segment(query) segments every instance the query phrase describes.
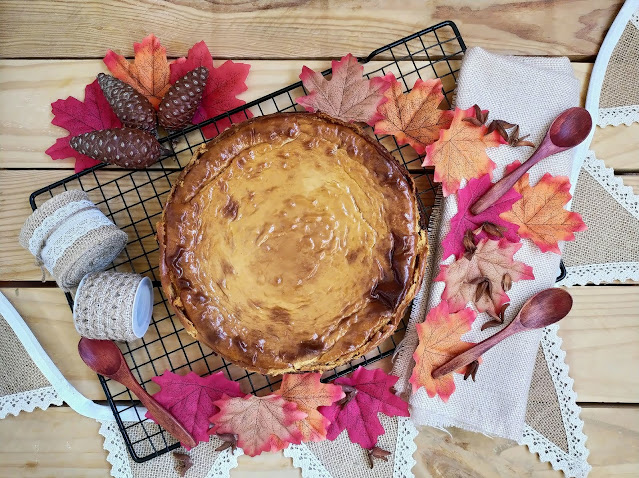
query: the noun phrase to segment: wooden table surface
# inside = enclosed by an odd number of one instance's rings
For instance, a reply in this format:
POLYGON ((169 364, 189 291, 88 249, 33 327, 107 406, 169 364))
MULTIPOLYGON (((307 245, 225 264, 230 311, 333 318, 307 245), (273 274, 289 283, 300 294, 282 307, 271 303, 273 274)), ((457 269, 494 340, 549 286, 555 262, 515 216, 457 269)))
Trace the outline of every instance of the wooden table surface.
MULTIPOLYGON (((216 59, 238 59, 252 64, 244 99, 253 99, 296 80, 303 64, 326 68, 329 60, 349 52, 358 56, 446 18, 456 22, 468 46, 481 46, 501 52, 524 55, 568 55, 585 93, 590 71, 603 38, 623 0, 561 0, 553 1, 477 0, 471 3, 455 0, 322 0, 236 0, 214 1, 174 0, 43 1, 0 0, 0 289, 17 308, 66 377, 84 394, 95 399, 105 398, 96 378, 75 355, 77 337, 63 293, 51 282, 43 283, 30 255, 19 247, 16 236, 29 211, 28 196, 34 190, 72 173, 73 160, 52 161, 43 151, 66 132, 50 124, 50 103, 59 98, 82 95, 83 87, 104 69, 101 59, 108 48, 131 56, 133 43, 154 31, 173 57, 183 55, 196 41, 205 40, 216 59)), ((594 476, 639 476, 639 374, 635 371, 639 352, 639 284, 615 284, 571 288, 576 305, 560 331, 581 405, 594 476)), ((108 477, 110 469, 97 423, 61 406, 0 420, 0 477, 108 477)), ((452 429, 452 437, 433 429, 422 429, 417 439, 415 476, 561 476, 525 448, 509 441, 452 429)), ((598 130, 591 148, 639 193, 639 125, 598 130)), ((299 477, 301 472, 279 453, 252 458, 242 457, 232 477, 299 477)))

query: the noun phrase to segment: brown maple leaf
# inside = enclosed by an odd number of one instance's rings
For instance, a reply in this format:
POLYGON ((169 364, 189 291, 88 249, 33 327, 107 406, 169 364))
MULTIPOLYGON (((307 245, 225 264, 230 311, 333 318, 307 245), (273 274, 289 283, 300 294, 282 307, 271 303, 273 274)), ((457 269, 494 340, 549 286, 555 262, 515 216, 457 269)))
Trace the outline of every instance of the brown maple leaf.
POLYGON ((488 311, 494 315, 500 310, 503 304, 509 302, 509 297, 503 287, 506 273, 510 277, 509 281, 528 280, 534 279, 532 268, 521 262, 513 260, 513 255, 521 248, 522 243, 511 243, 504 239, 497 241, 483 238, 477 245, 470 258, 464 256, 449 265, 441 265, 440 273, 435 280, 445 282, 446 286, 442 295, 442 300, 447 300, 452 311, 460 310, 465 307, 468 302, 473 302, 480 312, 488 311))

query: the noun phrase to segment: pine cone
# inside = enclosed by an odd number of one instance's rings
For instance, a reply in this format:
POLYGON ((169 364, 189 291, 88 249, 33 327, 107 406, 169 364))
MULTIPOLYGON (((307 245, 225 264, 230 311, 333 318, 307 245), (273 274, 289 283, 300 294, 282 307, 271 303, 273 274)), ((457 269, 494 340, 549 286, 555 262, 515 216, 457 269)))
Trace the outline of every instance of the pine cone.
POLYGON ((145 96, 138 92, 131 86, 112 76, 100 73, 97 78, 105 97, 111 106, 115 114, 121 121, 125 127, 136 128, 144 130, 155 134, 156 130, 156 113, 154 108, 145 96))
POLYGON ((206 67, 201 66, 191 71, 177 81, 172 85, 163 98, 158 111, 158 117, 160 124, 168 130, 179 130, 189 125, 201 101, 208 77, 209 72, 206 67))
POLYGON ((164 150, 155 137, 147 132, 132 128, 117 128, 90 132, 73 137, 70 141, 70 146, 77 151, 94 159, 127 168, 142 169, 158 161, 164 150))

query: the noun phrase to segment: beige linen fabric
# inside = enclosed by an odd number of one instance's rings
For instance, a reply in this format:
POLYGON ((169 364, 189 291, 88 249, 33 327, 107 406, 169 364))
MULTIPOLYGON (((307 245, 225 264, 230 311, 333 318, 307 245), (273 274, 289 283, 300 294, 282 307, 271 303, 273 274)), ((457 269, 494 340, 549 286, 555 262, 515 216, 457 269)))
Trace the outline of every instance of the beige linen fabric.
MULTIPOLYGON (((492 54, 478 47, 466 51, 459 76, 456 100, 457 107, 467 108, 476 103, 490 111, 490 118, 496 118, 519 124, 522 134, 530 134, 530 140, 537 144, 541 141, 553 119, 561 112, 579 103, 579 84, 573 73, 568 59, 521 58, 492 54)), ((456 391, 445 404, 439 397, 429 398, 422 387, 411 397, 412 413, 416 423, 437 426, 455 426, 517 440, 522 438, 529 388, 542 331, 529 331, 509 338, 484 355, 484 360, 477 374, 477 383, 464 382, 459 374, 455 374, 456 391)), ((531 241, 526 240, 514 258, 532 266, 536 280, 516 282, 509 293, 511 305, 506 319, 510 321, 526 300, 539 291, 553 286, 559 271, 560 256, 552 253, 543 254, 531 241)), ((396 387, 400 391, 409 390, 408 378, 412 370, 412 354, 417 341, 415 325, 425 317, 412 315, 407 332, 409 346, 405 346, 400 350, 394 371, 400 378, 396 387)), ((530 180, 533 185, 545 174, 570 176, 573 156, 569 150, 542 162, 530 169, 530 180)), ((494 176, 495 181, 502 177, 506 165, 516 160, 523 161, 532 153, 530 148, 504 147, 489 149, 488 154, 497 166, 494 176)), ((449 221, 457 211, 456 197, 452 196, 444 199, 441 210, 441 225, 438 236, 433 244, 439 244, 449 230, 449 221)), ((495 333, 495 328, 480 332, 481 325, 488 320, 487 314, 479 314, 471 331, 462 338, 470 342, 477 342, 495 333)), ((443 282, 434 282, 428 294, 428 300, 424 312, 438 304, 444 288, 443 282)), ((443 262, 440 247, 434 254, 435 265, 443 262)))

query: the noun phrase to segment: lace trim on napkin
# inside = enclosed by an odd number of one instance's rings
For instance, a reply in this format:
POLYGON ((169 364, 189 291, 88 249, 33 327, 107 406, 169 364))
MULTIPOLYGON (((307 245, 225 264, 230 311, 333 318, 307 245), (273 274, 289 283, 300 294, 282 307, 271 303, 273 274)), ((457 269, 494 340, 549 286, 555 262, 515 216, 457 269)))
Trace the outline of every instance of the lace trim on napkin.
MULTIPOLYGON (((414 478, 412 470, 416 462, 413 455, 417 449, 414 440, 418 433, 418 431, 412 422, 409 417, 398 417, 397 439, 395 448, 393 466, 393 478, 414 478)), ((304 444, 298 445, 290 445, 282 451, 286 457, 292 458, 293 462, 293 466, 300 468, 303 478, 342 478, 340 477, 333 477, 323 464, 311 450, 304 444)))
MULTIPOLYGON (((639 281, 639 262, 610 262, 612 263, 591 264, 567 267, 567 277, 557 284, 563 286, 583 285, 590 283, 598 284, 605 282, 632 280, 639 281)), ((614 170, 605 166, 604 162, 596 157, 594 151, 588 151, 582 168, 595 179, 610 195, 614 200, 620 204, 633 216, 639 220, 639 196, 635 195, 633 189, 623 183, 622 179, 614 174, 614 170)))
MULTIPOLYGON (((104 438, 104 443, 103 447, 108 453, 107 460, 111 465, 110 475, 116 478, 134 478, 129 459, 129 455, 123 440, 122 435, 115 421, 105 421, 97 420, 101 424, 99 432, 104 438)), ((230 471, 238 466, 237 457, 243 454, 242 450, 238 449, 232 454, 230 449, 219 454, 212 466, 204 478, 230 478, 230 471)))
POLYGON ((599 111, 597 125, 601 127, 605 127, 610 125, 614 126, 618 126, 622 124, 629 126, 635 122, 639 122, 639 105, 631 105, 627 106, 622 106, 607 108, 600 108, 599 111))
POLYGON ((0 397, 0 419, 4 418, 9 414, 16 416, 22 411, 32 412, 37 407, 45 410, 51 405, 62 405, 64 402, 52 386, 40 388, 17 393, 0 397))
POLYGON ((562 418, 566 432, 568 447, 568 452, 562 450, 547 438, 526 424, 520 444, 526 444, 530 451, 538 454, 542 461, 550 462, 554 470, 561 470, 569 478, 585 478, 592 468, 587 462, 589 451, 585 445, 587 438, 583 431, 584 421, 580 418, 581 408, 576 404, 577 396, 573 389, 574 380, 569 376, 569 368, 565 361, 566 352, 561 349, 562 339, 556 334, 560 327, 556 324, 544 328, 541 343, 542 349, 547 362, 557 395, 562 418))

